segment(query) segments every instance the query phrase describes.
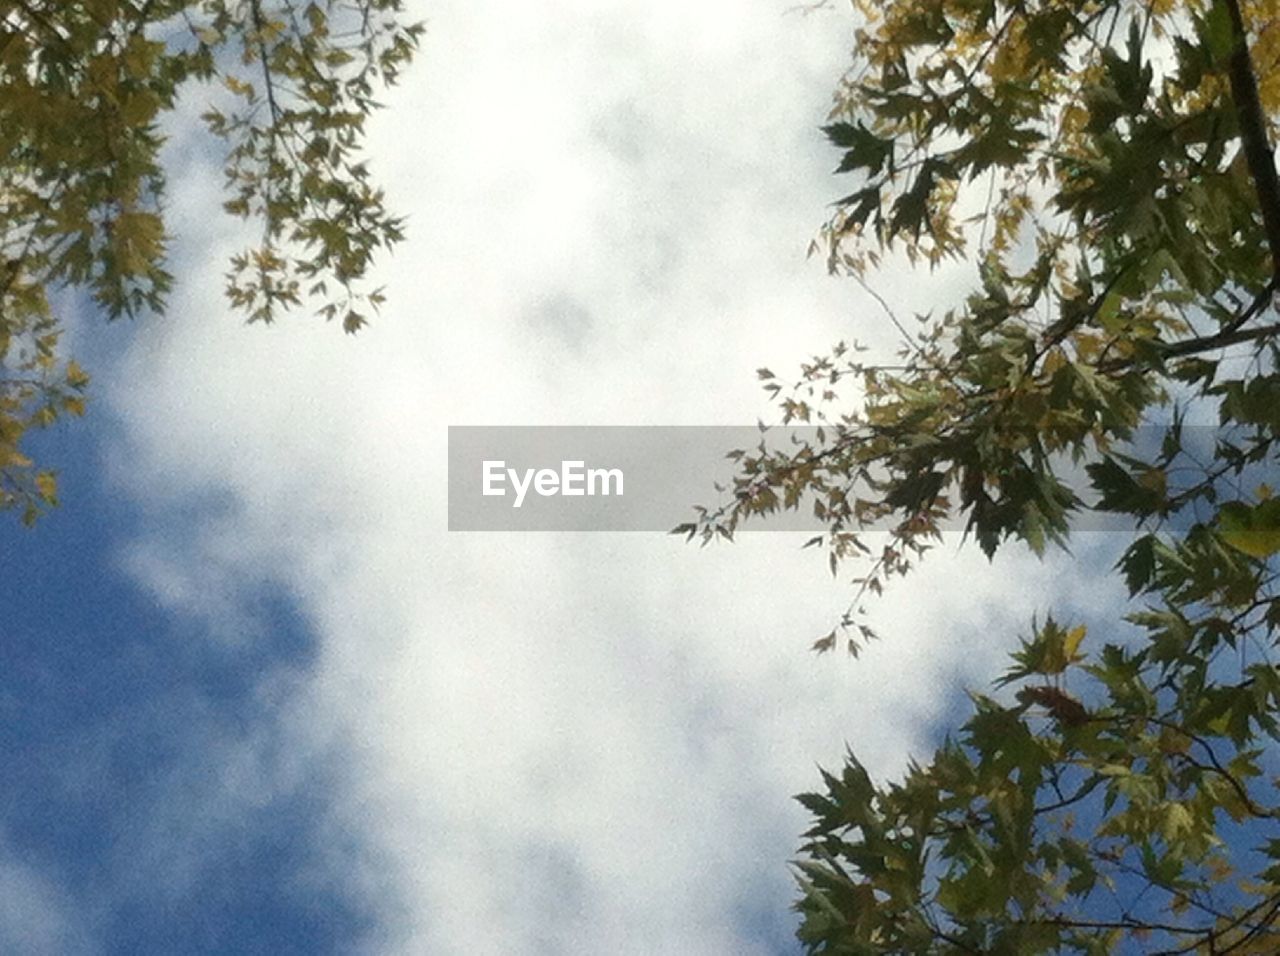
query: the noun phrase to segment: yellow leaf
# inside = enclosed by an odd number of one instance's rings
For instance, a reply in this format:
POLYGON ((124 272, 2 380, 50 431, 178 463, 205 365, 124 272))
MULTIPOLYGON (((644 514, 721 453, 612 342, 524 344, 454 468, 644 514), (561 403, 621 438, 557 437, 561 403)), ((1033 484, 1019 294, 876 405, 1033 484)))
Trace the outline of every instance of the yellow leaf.
POLYGON ((46 501, 52 503, 56 501, 57 487, 57 483, 56 478, 52 472, 40 472, 35 478, 35 482, 36 488, 40 496, 46 501))
POLYGON ((23 468, 30 467, 32 463, 31 459, 14 449, 7 449, 0 448, 0 467, 7 468, 23 468))
POLYGON ((66 370, 66 379, 69 386, 78 390, 84 388, 90 380, 89 375, 73 360, 68 363, 66 370))
POLYGON ((1080 625, 1068 631, 1064 639, 1063 648, 1065 656, 1068 661, 1072 661, 1077 659, 1077 650, 1086 633, 1087 629, 1085 625, 1080 625))

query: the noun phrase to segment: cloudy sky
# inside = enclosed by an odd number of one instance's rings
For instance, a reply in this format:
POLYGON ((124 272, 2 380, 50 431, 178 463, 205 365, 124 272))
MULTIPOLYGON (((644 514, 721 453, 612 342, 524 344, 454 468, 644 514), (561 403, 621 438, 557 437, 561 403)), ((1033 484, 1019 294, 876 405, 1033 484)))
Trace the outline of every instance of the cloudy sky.
MULTIPOLYGON (((847 56, 852 22, 843 8, 804 15, 784 0, 534 0, 435 0, 416 11, 429 22, 420 57, 371 130, 374 169, 409 220, 410 238, 381 268, 391 302, 357 339, 309 318, 249 329, 224 306, 221 277, 237 233, 218 217, 216 160, 180 121, 173 127, 171 220, 180 284, 166 317, 111 327, 79 315, 74 344, 95 373, 96 399, 87 422, 43 436, 45 454, 62 468, 64 506, 31 533, 0 526, 5 609, 0 621, 0 951, 31 953, 794 953, 790 860, 806 819, 792 798, 850 746, 881 776, 930 751, 968 685, 984 685, 1037 608, 1095 608, 1107 598, 1058 557, 1042 564, 1014 550, 991 565, 953 542, 873 608, 886 638, 856 662, 807 652, 848 598, 799 535, 767 531, 704 550, 657 533, 471 534, 446 532, 446 427, 464 424, 747 424, 772 415, 753 370, 789 370, 842 337, 893 345, 871 299, 804 256, 831 199, 841 194, 819 128, 847 56)), ((907 312, 954 295, 956 276, 894 273, 878 287, 907 312)))

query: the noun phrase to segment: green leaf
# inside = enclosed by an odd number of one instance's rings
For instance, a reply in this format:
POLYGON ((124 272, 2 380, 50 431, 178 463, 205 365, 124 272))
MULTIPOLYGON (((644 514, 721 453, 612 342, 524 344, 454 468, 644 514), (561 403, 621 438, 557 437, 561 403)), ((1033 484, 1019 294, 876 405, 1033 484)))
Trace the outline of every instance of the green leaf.
POLYGON ((1116 567, 1122 571, 1130 595, 1135 595, 1146 589, 1153 581, 1156 567, 1155 556, 1156 539, 1153 534, 1143 536, 1128 547, 1116 567))
POLYGON ((880 173, 891 159, 894 146, 893 140, 881 138, 872 133, 861 123, 853 124, 842 122, 823 127, 823 131, 832 143, 847 150, 836 172, 843 173, 861 169, 870 177, 880 173))
POLYGON ((1280 550, 1280 499, 1273 498, 1252 506, 1236 501, 1224 503, 1218 511, 1219 536, 1234 548, 1252 557, 1266 559, 1280 550))

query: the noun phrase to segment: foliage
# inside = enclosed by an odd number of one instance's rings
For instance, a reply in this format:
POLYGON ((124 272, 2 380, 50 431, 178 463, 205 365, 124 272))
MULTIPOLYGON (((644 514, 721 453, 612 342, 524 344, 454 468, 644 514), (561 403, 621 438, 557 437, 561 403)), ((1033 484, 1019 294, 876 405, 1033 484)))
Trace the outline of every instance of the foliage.
POLYGON ((230 301, 252 321, 269 322, 285 310, 311 302, 354 333, 382 297, 363 283, 375 252, 399 242, 403 224, 386 207, 360 156, 361 136, 378 87, 394 83, 412 55, 422 26, 401 22, 402 0, 82 0, 0 0, 0 120, 5 150, 0 169, 0 508, 15 510, 29 523, 57 498, 55 475, 37 467, 23 450, 24 436, 66 414, 81 415, 89 376, 58 347, 62 325, 49 303, 59 289, 84 290, 109 318, 161 310, 173 279, 166 270, 160 123, 186 87, 203 83, 200 95, 217 101, 203 115, 207 130, 225 146, 226 212, 261 224, 260 239, 233 259, 226 284, 230 301))
POLYGON ((995 695, 972 695, 972 718, 925 764, 913 764, 901 781, 876 784, 855 757, 802 801, 815 817, 799 866, 801 938, 812 953, 1278 952, 1280 945, 1280 804, 1276 768, 1280 682, 1273 660, 1280 605, 1275 595, 1280 509, 1268 484, 1280 418, 1276 293, 1280 285, 1280 194, 1273 152, 1280 101, 1280 5, 1273 0, 900 0, 860 3, 854 67, 840 86, 827 134, 856 183, 822 234, 829 265, 863 283, 904 260, 920 269, 971 258, 978 272, 971 293, 941 314, 916 315, 914 329, 876 296, 905 341, 897 365, 872 364, 846 345, 810 362, 790 389, 760 370, 786 421, 814 424, 816 439, 739 452, 733 499, 678 529, 694 537, 730 536, 743 521, 787 508, 813 508, 833 572, 852 556, 870 563, 842 623, 816 645, 856 650, 871 632, 860 602, 912 567, 954 522, 989 556, 1012 537, 1039 553, 1087 520, 1133 535, 1118 565, 1134 601, 1126 621, 1034 624, 995 695))

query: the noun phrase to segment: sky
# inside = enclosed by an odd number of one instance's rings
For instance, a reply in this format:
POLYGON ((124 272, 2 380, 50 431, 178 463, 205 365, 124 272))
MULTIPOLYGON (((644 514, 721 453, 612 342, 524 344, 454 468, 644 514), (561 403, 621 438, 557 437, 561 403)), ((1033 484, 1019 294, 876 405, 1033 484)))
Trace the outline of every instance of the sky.
MULTIPOLYGON (((991 563, 953 539, 871 609, 884 638, 857 660, 808 653, 850 597, 799 533, 759 532, 705 550, 661 534, 448 532, 446 431, 450 425, 743 425, 774 415, 754 373, 762 364, 784 373, 843 338, 890 350, 894 340, 872 299, 804 254, 842 185, 819 128, 847 59, 853 23, 843 7, 806 13, 786 1, 440 0, 414 8, 428 22, 419 58, 369 129, 372 169, 408 222, 409 239, 379 265, 389 304, 358 337, 303 315, 268 328, 246 327, 221 296, 226 260, 241 238, 219 214, 217 159, 195 124, 205 93, 190 90, 168 132, 175 291, 166 315, 110 326, 74 303, 70 344, 95 376, 89 417, 41 436, 40 452, 60 468, 63 506, 32 531, 0 526, 0 756, 0 951, 31 953, 796 953, 789 868, 807 821, 794 800, 851 746, 882 780, 933 748, 971 686, 985 686, 1036 612, 1093 613, 1121 595, 1063 555, 1040 562, 1012 548, 991 563)), ((960 294, 966 274, 889 269, 876 288, 908 314, 960 294)))

